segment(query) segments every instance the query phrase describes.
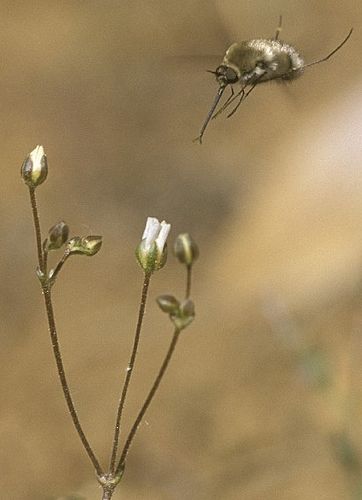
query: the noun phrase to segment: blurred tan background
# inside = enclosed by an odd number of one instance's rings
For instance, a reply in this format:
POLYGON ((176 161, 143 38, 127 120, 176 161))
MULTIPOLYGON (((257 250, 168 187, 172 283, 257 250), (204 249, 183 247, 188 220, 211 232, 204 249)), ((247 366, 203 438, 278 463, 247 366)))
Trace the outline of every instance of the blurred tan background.
MULTIPOLYGON (((43 231, 64 218, 74 234, 102 233, 105 245, 94 259, 73 258, 65 268, 54 292, 57 320, 66 368, 81 421, 103 465, 108 464, 115 410, 135 327, 142 276, 133 256, 148 214, 172 222, 172 239, 180 232, 189 231, 199 243, 201 255, 194 272, 193 296, 197 309, 197 320, 183 335, 167 376, 132 447, 123 483, 113 498, 160 500, 305 500, 345 500, 361 498, 362 422, 362 316, 361 305, 362 231, 361 5, 357 0, 295 1, 226 0, 222 1, 2 1, 0 5, 0 82, 2 167, 1 224, 2 245, 1 276, 0 497, 14 500, 99 499, 102 495, 67 412, 56 374, 39 288, 34 272, 36 256, 27 192, 18 175, 23 157, 39 143, 46 148, 50 168, 48 180, 38 191, 43 231), (232 41, 274 35, 279 14, 283 14, 282 38, 297 47, 308 63, 325 55, 354 27, 352 39, 328 62, 309 69, 292 85, 271 84, 258 87, 230 121, 221 117, 210 124, 202 146, 192 143, 210 106, 217 86, 207 69, 215 69, 232 41)), ((160 363, 173 328, 153 303, 160 293, 184 293, 184 271, 170 255, 168 266, 154 276, 135 376, 131 388, 125 423, 129 427, 160 363)))

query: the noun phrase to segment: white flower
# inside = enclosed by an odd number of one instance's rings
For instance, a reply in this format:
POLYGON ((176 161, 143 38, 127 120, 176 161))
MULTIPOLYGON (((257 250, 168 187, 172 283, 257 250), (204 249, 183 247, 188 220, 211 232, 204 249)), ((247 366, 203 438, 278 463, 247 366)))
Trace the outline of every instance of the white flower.
POLYGON ((42 145, 37 145, 35 149, 31 152, 29 156, 32 161, 33 165, 33 174, 39 176, 42 170, 42 160, 45 154, 44 149, 42 145))
POLYGON ((27 157, 24 161, 21 170, 21 174, 26 184, 34 188, 44 182, 47 176, 48 171, 47 160, 44 150, 43 146, 38 145, 27 157))
POLYGON ((166 241, 170 231, 171 225, 163 221, 160 223, 157 218, 152 217, 148 217, 146 223, 141 242, 136 249, 136 254, 141 267, 146 271, 150 273, 163 267, 166 261, 167 256, 166 249, 166 241))
POLYGON ((148 217, 146 222, 146 226, 141 240, 144 240, 144 244, 145 250, 149 250, 154 242, 155 242, 159 252, 163 251, 168 235, 170 231, 171 225, 163 221, 160 223, 157 218, 152 217, 148 217))

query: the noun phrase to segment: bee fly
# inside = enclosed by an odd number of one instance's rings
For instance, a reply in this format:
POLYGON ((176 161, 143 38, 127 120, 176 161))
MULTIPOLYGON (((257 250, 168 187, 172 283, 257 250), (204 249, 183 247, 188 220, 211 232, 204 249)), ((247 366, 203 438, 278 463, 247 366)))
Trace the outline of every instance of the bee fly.
POLYGON ((195 140, 201 144, 204 133, 211 119, 215 118, 237 101, 231 111, 227 116, 228 118, 236 112, 240 105, 258 84, 273 80, 281 80, 288 81, 293 80, 301 76, 305 68, 326 61, 344 45, 351 36, 353 28, 338 46, 324 58, 305 64, 303 60, 294 47, 283 42, 278 39, 281 28, 281 18, 274 39, 256 39, 232 44, 226 51, 222 64, 213 71, 207 70, 216 76, 219 87, 217 94, 198 136, 195 140), (225 90, 230 84, 231 94, 221 108, 214 114, 218 104, 225 90), (232 86, 240 82, 241 88, 236 94, 232 86))

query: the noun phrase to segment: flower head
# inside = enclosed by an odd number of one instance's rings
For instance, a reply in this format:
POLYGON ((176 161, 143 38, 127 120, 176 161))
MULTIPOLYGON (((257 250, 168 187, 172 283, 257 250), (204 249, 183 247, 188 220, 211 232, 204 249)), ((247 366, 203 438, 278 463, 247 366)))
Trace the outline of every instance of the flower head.
POLYGON ((48 171, 47 160, 44 150, 43 146, 39 145, 26 157, 23 163, 21 169, 21 175, 24 181, 29 187, 34 188, 43 183, 46 179, 48 171))
POLYGON ((67 246, 67 251, 71 254, 77 254, 81 255, 92 256, 96 254, 100 249, 102 245, 102 236, 90 235, 85 237, 81 237, 77 236, 68 241, 67 246))
POLYGON ((184 234, 179 234, 175 241, 174 248, 174 252, 176 256, 181 263, 186 264, 189 268, 199 256, 199 251, 198 247, 196 243, 191 236, 187 233, 182 233, 184 234))
POLYGON ((180 303, 174 296, 168 295, 163 295, 157 298, 157 302, 160 308, 163 312, 168 313, 169 317, 174 324, 178 331, 180 331, 187 327, 195 318, 195 310, 194 303, 190 299, 186 299, 180 303))
POLYGON ((148 217, 146 223, 141 242, 136 249, 136 256, 140 265, 146 272, 151 273, 162 268, 165 265, 167 257, 167 247, 166 242, 171 226, 163 220, 160 224, 157 218, 152 217, 148 217))
POLYGON ((63 221, 61 221, 56 224, 49 230, 48 237, 45 243, 47 251, 56 250, 60 248, 67 242, 69 234, 69 226, 63 221))

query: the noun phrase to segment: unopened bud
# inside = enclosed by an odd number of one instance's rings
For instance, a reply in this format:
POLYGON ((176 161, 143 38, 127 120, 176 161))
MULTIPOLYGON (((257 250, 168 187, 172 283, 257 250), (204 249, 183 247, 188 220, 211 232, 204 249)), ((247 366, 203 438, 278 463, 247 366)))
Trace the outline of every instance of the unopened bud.
POLYGON ((69 234, 69 226, 63 221, 61 221, 56 224, 49 230, 48 237, 45 244, 47 251, 56 250, 60 248, 67 242, 69 234))
POLYGON ((164 221, 160 223, 157 218, 152 217, 148 217, 142 239, 136 249, 136 256, 139 263, 145 272, 151 273, 160 269, 165 265, 167 258, 167 247, 166 242, 171 226, 164 221))
POLYGON ((181 304, 180 309, 183 316, 188 317, 194 319, 195 315, 195 307, 193 301, 190 299, 185 299, 181 304))
POLYGON ((157 302, 162 311, 168 313, 170 319, 174 324, 177 330, 180 331, 187 327, 193 320, 195 316, 195 312, 194 303, 189 299, 185 299, 181 304, 174 296, 168 295, 164 295, 157 298, 157 302))
POLYGON ((184 233, 177 236, 174 245, 174 253, 180 262, 187 265, 187 266, 191 266, 198 257, 199 255, 199 251, 198 247, 196 243, 188 233, 184 233))
POLYGON ((48 171, 47 160, 46 156, 44 152, 43 146, 38 145, 27 157, 24 161, 21 168, 21 175, 24 181, 29 187, 34 188, 44 182, 47 176, 48 171))
POLYGON ((179 302, 174 296, 170 295, 164 295, 160 296, 156 299, 159 306, 162 311, 166 313, 173 314, 177 312, 180 306, 179 302))
POLYGON ((194 319, 195 315, 195 311, 194 304, 190 299, 187 299, 181 303, 178 309, 175 314, 170 314, 170 318, 173 322, 177 329, 180 331, 187 327, 194 319))
POLYGON ((81 237, 78 236, 73 238, 69 241, 67 245, 67 249, 70 254, 78 254, 82 255, 91 256, 95 255, 100 249, 102 245, 102 236, 97 236, 89 235, 91 236, 81 237))

